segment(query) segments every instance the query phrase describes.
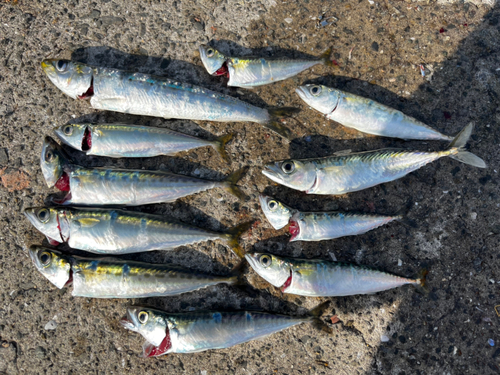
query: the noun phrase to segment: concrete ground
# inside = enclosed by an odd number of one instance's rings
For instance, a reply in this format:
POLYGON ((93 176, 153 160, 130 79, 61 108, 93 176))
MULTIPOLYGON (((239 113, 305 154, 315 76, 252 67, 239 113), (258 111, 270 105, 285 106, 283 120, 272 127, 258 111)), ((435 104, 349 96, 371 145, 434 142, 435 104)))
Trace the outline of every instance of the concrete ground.
MULTIPOLYGON (((135 2, 116 0, 88 1, 4 0, 0 3, 0 286, 0 374, 45 373, 329 374, 492 374, 500 373, 500 319, 493 307, 500 304, 499 184, 500 9, 491 3, 377 0, 347 1, 200 0, 135 2), (86 166, 112 165, 131 168, 161 169, 215 179, 248 164, 252 168, 241 183, 249 200, 241 202, 221 191, 208 191, 173 203, 144 207, 139 210, 164 214, 218 231, 255 218, 258 224, 241 241, 247 251, 268 251, 276 254, 329 259, 332 253, 338 260, 372 266, 404 276, 413 276, 422 268, 428 268, 430 292, 427 296, 407 287, 372 295, 335 298, 323 319, 338 318, 331 335, 304 324, 260 340, 223 350, 146 359, 140 358, 142 337, 121 328, 118 322, 129 303, 142 303, 177 312, 199 309, 259 309, 300 316, 326 299, 283 295, 257 276, 247 265, 243 270, 248 286, 219 286, 172 298, 157 298, 140 301, 73 298, 68 290, 57 290, 32 266, 26 247, 45 240, 20 213, 24 208, 42 204, 49 193, 38 165, 42 138, 60 124, 81 121, 122 122, 166 127, 206 138, 236 132, 237 136, 229 146, 231 165, 223 163, 211 148, 202 148, 173 157, 132 160, 115 160, 71 154, 86 166), (296 86, 306 81, 318 82, 371 98, 398 109, 449 135, 456 134, 471 121, 477 125, 469 147, 489 164, 487 170, 478 169, 444 158, 398 181, 341 197, 308 196, 272 183, 261 174, 262 165, 275 159, 323 156, 345 149, 360 151, 386 147, 400 147, 427 150, 445 148, 440 142, 406 142, 367 136, 327 120, 304 104, 293 91, 296 86), (255 124, 175 121, 95 111, 86 102, 69 99, 51 84, 40 69, 40 60, 50 57, 70 58, 96 65, 122 68, 174 78, 208 87, 262 106, 298 106, 302 112, 286 122, 296 137, 291 143, 255 124), (405 218, 363 235, 316 243, 288 243, 287 230, 274 231, 259 209, 257 195, 264 191, 301 210, 341 210, 387 214, 404 213, 405 218), (292 56, 317 55, 332 46, 336 68, 315 67, 290 80, 252 90, 226 88, 224 79, 208 76, 195 52, 199 44, 209 42, 230 55, 292 56)), ((174 251, 132 255, 127 258, 158 262, 167 261, 223 275, 238 261, 221 243, 204 243, 174 251)))

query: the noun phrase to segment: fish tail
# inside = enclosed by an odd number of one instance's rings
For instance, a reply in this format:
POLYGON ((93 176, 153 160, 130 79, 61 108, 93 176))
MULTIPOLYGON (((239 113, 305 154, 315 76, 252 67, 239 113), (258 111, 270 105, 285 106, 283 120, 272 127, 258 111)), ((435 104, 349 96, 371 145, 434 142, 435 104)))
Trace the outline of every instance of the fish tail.
POLYGON ((244 284, 242 268, 243 268, 245 262, 243 258, 237 265, 233 267, 228 278, 228 284, 231 285, 242 285, 244 284))
POLYGON ((309 315, 312 317, 312 323, 314 327, 326 332, 331 333, 333 332, 331 328, 321 319, 321 317, 325 312, 330 305, 332 301, 326 301, 309 311, 309 315))
POLYGON ((244 252, 243 248, 239 245, 239 239, 244 232, 251 228, 253 222, 246 222, 235 227, 229 230, 226 235, 226 243, 231 249, 240 259, 244 259, 244 252))
POLYGON ((246 197, 245 196, 241 189, 236 184, 242 177, 247 171, 249 167, 248 166, 240 169, 232 173, 228 176, 226 178, 222 183, 222 187, 230 193, 237 197, 237 198, 241 200, 246 197))
POLYGON ((481 168, 486 168, 486 163, 482 159, 470 152, 466 151, 466 145, 471 135, 474 128, 473 123, 470 123, 456 136, 450 144, 448 150, 450 153, 448 156, 453 159, 469 165, 481 168))
POLYGON ((291 131, 285 126, 281 124, 278 120, 284 117, 289 117, 294 114, 300 112, 300 108, 290 107, 282 107, 278 108, 272 108, 267 110, 270 116, 270 120, 263 125, 284 137, 289 139, 291 136, 291 131))
POLYGON ((425 294, 428 294, 429 292, 426 278, 428 274, 429 273, 427 269, 424 268, 420 270, 416 279, 418 288, 422 290, 425 294))
POLYGON ((334 66, 334 64, 332 60, 330 58, 332 50, 332 48, 329 48, 319 56, 319 58, 322 62, 324 65, 329 67, 334 66))
POLYGON ((213 146, 216 151, 218 152, 222 159, 229 163, 229 158, 227 153, 225 149, 225 147, 233 138, 235 134, 227 134, 218 138, 213 142, 213 146))

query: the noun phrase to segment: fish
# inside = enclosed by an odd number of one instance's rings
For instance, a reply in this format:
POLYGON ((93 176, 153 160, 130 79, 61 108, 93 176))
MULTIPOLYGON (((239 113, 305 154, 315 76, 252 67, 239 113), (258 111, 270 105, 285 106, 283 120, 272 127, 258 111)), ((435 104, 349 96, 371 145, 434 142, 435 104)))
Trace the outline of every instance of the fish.
POLYGON ((473 124, 468 124, 451 143, 447 150, 434 152, 418 151, 410 151, 399 149, 385 149, 354 153, 340 153, 321 158, 286 160, 267 164, 262 173, 270 179, 278 183, 299 191, 303 191, 308 194, 329 195, 340 195, 361 190, 401 178, 427 164, 443 157, 448 157, 479 168, 486 168, 486 163, 479 157, 467 151, 465 147, 473 130, 473 124))
POLYGON ((291 235, 290 242, 297 241, 315 241, 328 240, 348 236, 362 234, 395 220, 401 219, 401 216, 388 216, 335 212, 302 212, 290 208, 282 203, 271 197, 261 194, 259 198, 262 209, 268 220, 275 229, 280 229, 289 223, 289 231, 291 235))
POLYGON ((78 297, 101 298, 141 298, 176 295, 193 291, 222 283, 230 285, 237 283, 238 279, 237 275, 223 276, 217 276, 206 274, 173 264, 153 264, 142 262, 112 258, 98 258, 74 256, 50 248, 39 246, 32 246, 29 250, 29 254, 37 269, 53 284, 60 289, 73 285, 72 296, 78 297))
POLYGON ((147 340, 143 346, 143 357, 155 357, 170 353, 194 353, 214 349, 221 349, 230 347, 253 340, 263 338, 272 334, 305 322, 315 322, 319 319, 311 314, 305 317, 295 317, 255 311, 242 311, 230 312, 208 311, 181 313, 170 313, 147 307, 134 306, 127 308, 127 315, 120 322, 124 328, 140 334, 147 340))
POLYGON ((330 60, 331 48, 324 52, 319 58, 299 59, 293 59, 284 57, 276 58, 252 57, 248 56, 240 57, 232 57, 226 56, 216 49, 207 45, 201 45, 199 49, 201 60, 209 74, 216 76, 225 76, 229 78, 227 85, 236 87, 249 88, 268 84, 284 80, 292 77, 318 64, 322 64, 326 66, 332 66, 335 64, 330 60))
POLYGON ((380 136, 404 139, 427 140, 452 141, 454 137, 443 134, 420 121, 397 110, 379 103, 375 101, 340 90, 320 85, 308 84, 295 89, 297 93, 303 101, 316 110, 326 115, 327 118, 348 127, 364 133, 380 136))
POLYGON ((139 115, 167 118, 222 122, 252 122, 261 124, 266 127, 287 138, 291 136, 290 130, 279 122, 280 118, 289 116, 300 111, 299 109, 287 107, 266 109, 257 107, 233 97, 209 90, 205 88, 170 79, 147 74, 130 72, 112 68, 90 66, 79 62, 59 59, 46 59, 41 62, 42 69, 53 84, 65 94, 74 99, 82 99, 89 100, 92 107, 96 109, 139 115))
POLYGON ((164 128, 146 126, 119 124, 84 124, 68 124, 60 126, 54 130, 58 138, 65 144, 77 150, 82 151, 89 155, 105 156, 115 158, 123 158, 152 157, 162 155, 174 155, 179 152, 206 146, 210 146, 215 149, 224 160, 228 162, 228 156, 225 150, 225 145, 233 138, 233 134, 224 135, 212 142, 164 128))
POLYGON ((274 286, 281 288, 282 293, 314 297, 334 297, 376 293, 409 284, 425 290, 427 270, 421 270, 419 278, 413 279, 406 278, 358 265, 314 259, 285 258, 265 253, 253 253, 245 255, 246 260, 257 274, 274 286))
POLYGON ((206 241, 222 240, 236 254, 242 259, 242 250, 238 242, 239 237, 252 226, 251 222, 238 225, 224 233, 207 230, 172 220, 162 215, 150 214, 113 209, 93 209, 58 207, 32 207, 24 209, 24 214, 34 227, 46 236, 51 245, 66 243, 72 248, 100 254, 124 254, 157 250, 171 250, 178 247, 206 241))
POLYGON ((221 188, 241 199, 245 196, 236 184, 249 168, 245 167, 234 172, 221 181, 208 180, 162 171, 135 170, 104 168, 87 168, 74 164, 67 154, 57 142, 50 137, 46 137, 43 144, 40 162, 42 171, 48 187, 55 187, 67 194, 61 199, 53 199, 54 203, 61 205, 83 205, 88 206, 109 205, 134 206, 147 204, 171 202, 186 196, 215 188, 221 188))

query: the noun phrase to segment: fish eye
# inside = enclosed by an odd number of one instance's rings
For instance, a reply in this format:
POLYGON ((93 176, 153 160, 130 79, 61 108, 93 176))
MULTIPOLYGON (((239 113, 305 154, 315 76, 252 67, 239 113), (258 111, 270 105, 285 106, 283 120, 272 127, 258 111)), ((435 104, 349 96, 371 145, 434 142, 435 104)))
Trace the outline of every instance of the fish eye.
POLYGON ((145 324, 148 320, 149 316, 147 312, 145 311, 140 311, 138 315, 138 319, 141 324, 145 324))
POLYGON ((212 49, 208 49, 207 52, 207 56, 210 57, 214 56, 214 50, 212 49))
POLYGON ((41 253, 39 258, 42 264, 42 265, 47 266, 51 261, 51 254, 45 251, 41 253))
POLYGON ((277 208, 277 202, 273 200, 271 201, 270 201, 268 205, 271 210, 275 210, 273 209, 277 208))
POLYGON ((266 255, 262 255, 260 258, 260 262, 262 266, 266 268, 270 266, 272 262, 272 260, 270 256, 266 255))
POLYGON ((50 216, 49 210, 45 208, 38 210, 37 216, 40 221, 44 223, 48 221, 50 216))
POLYGON ((295 165, 293 161, 287 161, 282 164, 282 169, 284 173, 289 174, 295 171, 295 165))
POLYGON ((63 133, 68 136, 72 134, 73 130, 72 126, 68 125, 63 128, 63 133))
POLYGON ((45 159, 47 162, 52 162, 54 159, 54 153, 50 150, 49 150, 46 152, 45 159))
POLYGON ((63 71, 65 70, 67 66, 67 62, 63 60, 59 60, 58 62, 57 60, 56 67, 58 71, 63 71))
POLYGON ((311 94, 316 96, 320 94, 322 90, 320 86, 313 86, 310 90, 311 94))

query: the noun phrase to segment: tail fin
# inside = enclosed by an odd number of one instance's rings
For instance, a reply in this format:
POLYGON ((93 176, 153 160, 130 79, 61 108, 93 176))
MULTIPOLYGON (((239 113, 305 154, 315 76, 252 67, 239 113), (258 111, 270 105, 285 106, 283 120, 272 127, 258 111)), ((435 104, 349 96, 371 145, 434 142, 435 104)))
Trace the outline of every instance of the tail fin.
POLYGON ((333 332, 331 328, 324 322, 321 319, 321 317, 324 313, 326 309, 330 306, 331 302, 332 301, 326 301, 308 312, 312 316, 313 320, 313 326, 317 328, 326 332, 331 333, 333 332))
POLYGON ((223 182, 222 181, 223 185, 222 187, 230 193, 237 197, 238 199, 242 200, 245 196, 241 190, 236 184, 242 177, 247 171, 249 167, 248 166, 240 169, 232 173, 228 176, 226 178, 223 182))
POLYGON ((235 227, 229 230, 226 235, 226 243, 237 256, 242 259, 244 258, 244 252, 240 245, 239 245, 238 241, 242 234, 252 227, 253 222, 246 222, 235 227))
POLYGON ((449 155, 451 158, 459 161, 466 164, 481 168, 486 168, 486 163, 480 158, 472 153, 465 150, 465 147, 471 135, 474 128, 473 123, 470 123, 458 134, 450 144, 448 148, 457 148, 458 152, 457 154, 449 155))
POLYGON ((278 108, 267 109, 271 118, 269 122, 263 125, 286 138, 290 138, 291 134, 290 130, 279 122, 278 119, 285 117, 289 117, 294 114, 300 112, 300 108, 288 107, 282 107, 278 108))
POLYGON ((334 64, 332 60, 330 58, 332 50, 332 48, 329 48, 323 53, 319 56, 319 58, 325 66, 330 66, 328 67, 334 66, 334 64))
POLYGON ((223 160, 229 163, 229 160, 228 155, 225 149, 225 146, 233 139, 234 135, 235 134, 228 134, 218 138, 214 141, 212 145, 214 148, 219 154, 223 160))
POLYGON ((417 278, 418 283, 418 287, 417 289, 421 290, 426 294, 430 293, 429 292, 426 279, 428 272, 428 270, 424 268, 419 271, 417 278))
POLYGON ((242 259, 237 265, 233 267, 229 275, 228 276, 228 284, 231 285, 240 285, 244 284, 242 277, 243 276, 242 269, 243 268, 245 263, 242 259))

